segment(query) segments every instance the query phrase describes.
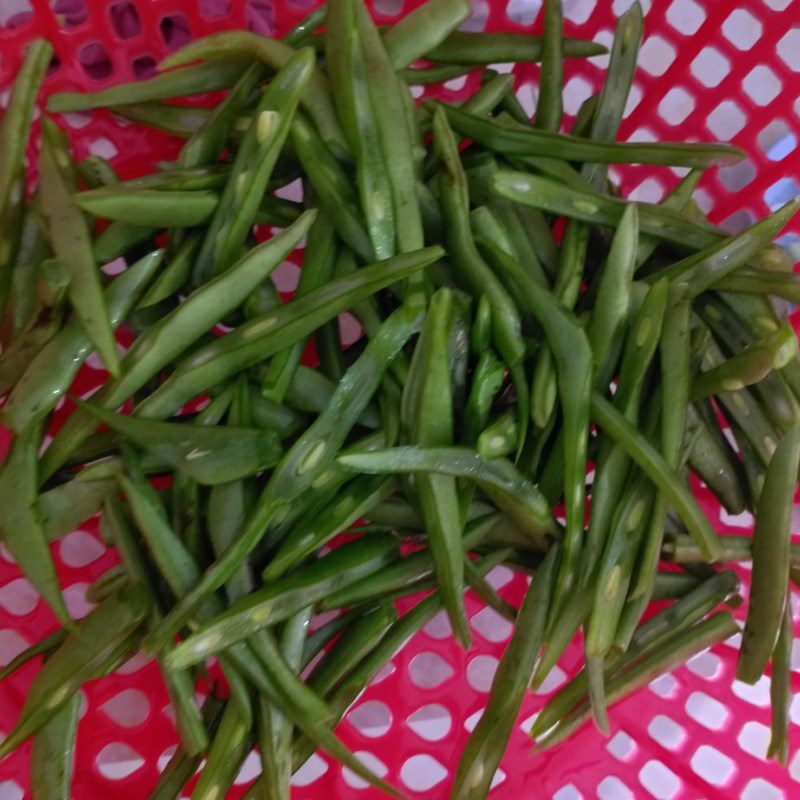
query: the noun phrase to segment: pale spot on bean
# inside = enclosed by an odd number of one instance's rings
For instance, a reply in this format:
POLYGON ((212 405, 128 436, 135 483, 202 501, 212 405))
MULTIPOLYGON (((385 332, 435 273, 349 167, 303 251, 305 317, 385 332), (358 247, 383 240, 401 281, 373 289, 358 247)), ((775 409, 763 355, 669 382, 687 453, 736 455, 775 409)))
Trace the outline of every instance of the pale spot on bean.
POLYGON ((257 142, 264 143, 278 125, 279 116, 275 111, 265 110, 260 113, 257 121, 256 134, 257 142))

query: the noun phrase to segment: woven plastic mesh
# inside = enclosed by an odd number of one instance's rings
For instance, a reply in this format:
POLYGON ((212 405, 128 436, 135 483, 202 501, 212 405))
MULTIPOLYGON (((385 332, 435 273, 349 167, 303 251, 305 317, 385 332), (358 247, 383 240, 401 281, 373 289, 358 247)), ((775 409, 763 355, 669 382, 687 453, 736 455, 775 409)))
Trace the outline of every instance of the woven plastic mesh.
MULTIPOLYGON (((581 663, 581 647, 574 643, 540 692, 528 696, 492 791, 493 800, 543 799, 786 800, 800 796, 800 697, 793 704, 789 771, 763 761, 768 739, 768 676, 753 688, 734 681, 735 641, 730 641, 698 657, 611 709, 613 736, 607 740, 589 727, 549 753, 532 755, 526 731, 532 716, 581 663)), ((701 206, 728 229, 737 231, 798 192, 800 165, 796 151, 800 119, 800 8, 790 0, 645 0, 646 36, 632 96, 621 131, 621 139, 731 140, 748 152, 747 160, 706 176, 697 195, 701 206)), ((469 594, 466 607, 476 636, 468 654, 453 644, 446 619, 440 614, 397 655, 356 703, 337 732, 375 770, 420 800, 446 798, 457 755, 481 712, 499 658, 510 633, 510 625, 469 594)), ((307 14, 314 2, 299 0, 0 0, 0 88, 7 89, 27 42, 40 35, 52 41, 57 55, 45 91, 92 89, 151 75, 158 60, 190 39, 231 27, 281 34, 307 14)), ((166 693, 154 662, 138 655, 115 675, 85 686, 73 790, 74 800, 138 800, 147 796, 177 742, 166 693)), ((93 153, 109 157, 125 178, 149 171, 155 161, 175 157, 179 144, 165 135, 95 112, 64 117, 77 158, 93 153)), ((54 618, 0 546, 0 665, 56 626, 54 618)), ((68 605, 76 618, 88 612, 85 587, 117 560, 97 537, 97 520, 90 520, 52 547, 68 605)), ((381 796, 324 755, 317 754, 294 777, 293 799, 370 798, 381 796)), ((564 0, 567 33, 609 43, 616 17, 630 5, 629 0, 564 0)), ((536 31, 541 27, 540 0, 476 1, 469 29, 536 31)), ((656 202, 677 179, 678 171, 637 167, 613 172, 627 197, 656 202)), ((564 111, 570 116, 601 83, 606 56, 567 65, 564 111)), ((28 798, 29 745, 0 763, 0 800, 28 798)), ((0 685, 0 734, 12 726, 37 666, 30 665, 0 685)), ((697 493, 719 532, 740 534, 753 528, 750 515, 730 518, 699 485, 697 493)), ((489 577, 505 598, 517 603, 526 585, 525 579, 500 566, 489 577)), ((520 99, 528 111, 534 108, 538 67, 526 65, 517 68, 520 99)), ((374 0, 377 19, 389 22, 418 4, 418 0, 374 0)), ((87 393, 105 377, 92 357, 73 391, 87 393)), ((257 758, 250 756, 229 797, 238 798, 258 771, 257 758)), ((449 100, 465 95, 477 77, 450 82, 439 94, 449 100)), ((794 644, 793 687, 800 690, 800 644, 794 644)), ((292 290, 297 270, 287 266, 284 289, 292 290)), ((800 240, 792 231, 781 240, 792 249, 800 240)), ((794 518, 794 532, 800 534, 800 506, 794 518)), ((0 431, 0 458, 7 440, 0 431)), ((70 413, 63 403, 56 416, 70 413)))

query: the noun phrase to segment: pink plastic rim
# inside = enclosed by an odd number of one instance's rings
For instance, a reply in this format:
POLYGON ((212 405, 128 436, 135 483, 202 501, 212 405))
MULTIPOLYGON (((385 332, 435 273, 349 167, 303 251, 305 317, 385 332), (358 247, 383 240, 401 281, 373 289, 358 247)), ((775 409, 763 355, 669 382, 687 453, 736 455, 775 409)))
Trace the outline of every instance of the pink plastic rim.
MULTIPOLYGON (((656 798, 660 800, 789 800, 800 795, 800 698, 793 703, 789 770, 763 761, 768 735, 768 677, 753 688, 734 682, 735 642, 728 642, 703 654, 612 709, 612 737, 606 740, 589 727, 546 755, 532 754, 526 731, 532 717, 581 662, 581 647, 575 642, 539 693, 528 696, 490 797, 499 800, 534 797, 557 800, 656 798)), ((646 0, 646 36, 634 89, 621 132, 621 139, 730 140, 748 152, 745 162, 705 175, 696 199, 714 220, 734 232, 797 194, 800 172, 797 146, 800 127, 800 12, 791 0, 741 0, 735 4, 707 0, 646 0)), ((508 625, 470 594, 467 603, 475 644, 467 654, 452 644, 446 620, 440 615, 403 649, 357 702, 338 731, 344 741, 378 772, 419 800, 444 800, 460 749, 484 705, 492 675, 510 632, 508 625)), ((55 46, 56 58, 44 92, 98 88, 150 75, 159 59, 190 39, 223 29, 242 28, 280 35, 307 14, 316 1, 290 0, 1 0, 0 5, 0 89, 6 89, 18 67, 27 42, 45 36, 55 46)), ((176 741, 165 691, 155 663, 137 655, 118 675, 85 686, 73 796, 77 800, 146 799, 176 741)), ((148 171, 156 161, 175 157, 179 144, 164 134, 121 122, 103 111, 61 117, 78 159, 94 153, 110 158, 124 178, 148 171)), ((54 619, 0 545, 0 665, 56 626, 54 619)), ((98 538, 96 518, 52 547, 71 612, 77 616, 88 613, 85 587, 117 560, 98 538)), ((316 754, 294 778, 294 800, 381 797, 324 755, 316 754)), ((631 0, 564 0, 567 34, 610 43, 615 17, 627 9, 631 0)), ((540 0, 476 1, 469 29, 540 31, 540 0)), ((677 172, 635 167, 614 171, 624 194, 645 202, 657 201, 677 180, 677 172)), ((572 116, 584 98, 600 87, 606 56, 567 65, 564 110, 572 116)), ((22 800, 30 796, 28 744, 0 764, 0 800, 22 800)), ((0 734, 11 728, 37 667, 30 665, 0 685, 0 734)), ((748 514, 729 518, 703 487, 696 487, 701 503, 721 533, 748 533, 753 523, 748 514)), ((490 577, 505 597, 516 603, 526 588, 526 579, 501 566, 490 577)), ((375 0, 373 7, 378 21, 390 22, 420 4, 419 0, 375 0)), ((537 66, 516 67, 520 100, 529 111, 534 107, 537 66)), ((473 76, 417 93, 455 99, 475 85, 473 76)), ((73 388, 81 396, 105 377, 92 358, 73 388)), ((229 797, 238 799, 258 771, 257 759, 251 755, 229 797)), ((800 226, 794 225, 779 239, 792 253, 800 252, 800 226)), ((794 645, 793 686, 800 690, 800 645, 794 645)), ((59 422, 70 411, 67 403, 58 411, 59 422)), ((0 430, 0 457, 8 437, 0 430)), ((793 530, 800 535, 800 507, 793 530)))

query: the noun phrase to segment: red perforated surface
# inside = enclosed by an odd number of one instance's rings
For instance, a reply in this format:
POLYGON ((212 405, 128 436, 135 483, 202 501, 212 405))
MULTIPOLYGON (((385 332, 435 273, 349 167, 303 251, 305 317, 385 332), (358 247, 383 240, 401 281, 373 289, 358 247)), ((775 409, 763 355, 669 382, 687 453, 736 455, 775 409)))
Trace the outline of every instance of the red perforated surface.
MULTIPOLYGON (((746 162, 706 176, 696 198, 714 219, 734 231, 797 193, 800 169, 796 151, 800 109, 800 9, 790 0, 657 0, 646 3, 646 37, 634 92, 620 135, 632 139, 732 140, 749 154, 746 162)), ((734 683, 735 643, 725 643, 612 709, 613 738, 607 740, 589 728, 546 755, 532 755, 524 729, 549 694, 578 668, 582 650, 574 644, 541 692, 527 699, 491 796, 497 800, 531 798, 620 800, 655 797, 659 800, 789 800, 800 795, 800 699, 793 704, 789 771, 762 761, 768 738, 768 677, 755 688, 734 683)), ((446 619, 439 617, 413 639, 360 699, 338 731, 342 738, 378 771, 421 800, 445 799, 457 754, 483 706, 494 668, 510 632, 507 624, 470 595, 466 604, 476 636, 469 654, 452 644, 446 619)), ((281 34, 305 15, 314 3, 268 0, 0 0, 0 87, 6 87, 18 67, 25 43, 44 35, 54 44, 59 64, 47 81, 46 92, 96 88, 149 75, 160 58, 192 37, 227 28, 247 27, 281 34)), ((85 686, 73 796, 76 800, 145 799, 176 740, 165 692, 154 663, 138 656, 115 676, 85 686)), ((95 153, 110 157, 124 177, 147 172, 155 161, 175 156, 178 145, 170 137, 96 113, 64 117, 77 157, 95 153)), ((0 665, 55 626, 55 620, 0 547, 0 665)), ((93 519, 52 547, 71 612, 78 617, 88 611, 85 588, 117 559, 97 538, 93 519)), ((379 797, 323 755, 317 755, 295 776, 296 800, 379 797)), ((609 42, 615 18, 630 5, 629 0, 564 0, 567 33, 609 42)), ((540 0, 478 1, 470 29, 538 30, 540 0)), ((605 57, 568 64, 564 107, 569 115, 601 81, 605 57)), ((642 200, 657 200, 676 179, 676 174, 639 167, 617 173, 624 193, 642 200)), ((0 764, 0 800, 27 799, 29 748, 25 747, 0 764)), ((31 665, 0 685, 0 732, 11 727, 36 668, 31 665)), ((743 533, 753 525, 750 517, 730 518, 699 488, 705 508, 721 532, 743 533)), ((525 589, 525 579, 499 567, 490 577, 505 597, 515 603, 525 589)), ((530 110, 535 102, 536 66, 517 67, 520 100, 530 110)), ((388 22, 419 4, 418 0, 375 0, 378 19, 388 22)), ((104 377, 91 358, 74 391, 87 392, 104 377)), ((238 798, 259 767, 251 756, 231 797, 238 798)), ((456 99, 477 78, 453 81, 439 94, 456 99)), ((800 689, 800 647, 794 646, 794 689, 800 689)), ((795 248, 799 238, 790 231, 781 241, 795 248)), ((800 534, 800 512, 793 529, 800 534)))

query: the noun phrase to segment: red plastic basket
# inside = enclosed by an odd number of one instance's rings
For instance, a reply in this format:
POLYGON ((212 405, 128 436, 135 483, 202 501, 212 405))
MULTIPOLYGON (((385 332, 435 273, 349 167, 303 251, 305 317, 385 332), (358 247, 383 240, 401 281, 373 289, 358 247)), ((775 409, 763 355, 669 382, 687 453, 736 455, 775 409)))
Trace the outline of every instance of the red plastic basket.
MULTIPOLYGON (((699 656, 611 710, 613 736, 608 740, 589 727, 547 754, 532 754, 526 731, 532 717, 581 662, 581 647, 574 643, 540 692, 528 696, 490 796, 496 800, 568 800, 652 798, 659 800, 788 800, 800 796, 800 698, 793 704, 789 771, 762 760, 768 743, 768 677, 752 688, 734 681, 736 642, 730 641, 699 656)), ((700 205, 729 230, 738 230, 797 193, 800 176, 797 142, 800 119, 800 4, 787 0, 645 0, 646 36, 633 93, 620 135, 624 139, 731 140, 748 152, 747 160, 706 176, 696 196, 700 205)), ((452 642, 446 618, 438 616, 393 659, 354 706, 337 732, 374 769, 420 800, 446 798, 458 754, 479 715, 511 627, 470 594, 466 606, 475 635, 472 649, 466 654, 452 642)), ((280 35, 306 15, 314 0, 0 0, 0 87, 8 87, 28 42, 39 36, 51 40, 58 58, 46 83, 46 93, 69 89, 93 89, 150 75, 161 58, 190 39, 223 29, 244 28, 280 35)), ((75 800, 146 798, 177 741, 165 691, 154 661, 136 656, 116 675, 85 686, 73 794, 75 800)), ((98 113, 65 115, 63 120, 78 158, 94 153, 109 157, 125 178, 149 171, 155 161, 175 157, 179 145, 168 136, 98 113)), ((55 626, 55 620, 0 545, 0 665, 55 626)), ((97 536, 97 520, 91 520, 52 547, 71 613, 79 617, 91 609, 84 596, 87 585, 117 560, 97 536)), ((293 798, 376 798, 381 795, 319 753, 294 778, 293 798)), ((539 0, 476 0, 469 29, 536 31, 541 25, 539 0)), ((628 8, 631 0, 564 0, 567 34, 610 42, 616 16, 628 8)), ((677 180, 677 171, 637 167, 613 172, 627 196, 654 202, 677 180)), ((601 85, 605 56, 567 65, 564 110, 573 115, 582 100, 601 85)), ((29 798, 29 746, 0 763, 0 800, 29 798)), ((11 728, 36 669, 33 664, 0 685, 0 732, 11 728)), ((742 533, 751 530, 751 516, 728 517, 700 485, 697 494, 721 533, 742 533)), ((520 599, 526 579, 501 566, 491 574, 492 583, 513 603, 520 599)), ((374 0, 375 17, 388 23, 419 4, 419 0, 374 0)), ((537 66, 516 67, 521 101, 530 110, 536 97, 537 66)), ((91 358, 74 391, 80 395, 105 377, 91 358)), ((258 771, 257 758, 250 756, 230 797, 238 798, 258 771)), ((472 86, 475 76, 448 83, 439 95, 453 100, 472 86)), ((795 644, 793 683, 800 690, 800 644, 795 644)), ((789 232, 780 239, 789 249, 800 246, 797 234, 789 232)), ((800 507, 793 528, 800 534, 800 507)))

